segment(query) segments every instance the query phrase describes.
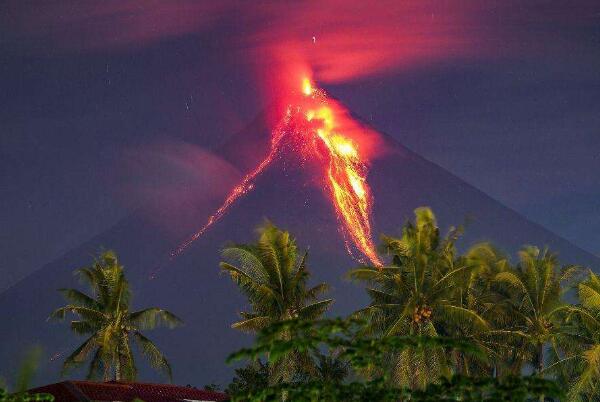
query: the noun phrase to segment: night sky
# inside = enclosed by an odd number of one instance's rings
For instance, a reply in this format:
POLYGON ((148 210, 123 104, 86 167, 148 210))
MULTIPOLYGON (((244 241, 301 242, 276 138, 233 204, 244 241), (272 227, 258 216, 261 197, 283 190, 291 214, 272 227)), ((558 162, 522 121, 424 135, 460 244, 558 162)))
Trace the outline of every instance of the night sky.
MULTIPOLYGON (((333 1, 290 3, 234 3, 129 1, 96 2, 3 2, 0 8, 0 238, 3 261, 0 278, 0 291, 111 226, 147 201, 126 164, 131 158, 143 158, 148 172, 142 179, 151 184, 173 149, 188 149, 204 155, 202 170, 181 169, 199 181, 203 175, 220 174, 218 158, 209 153, 247 125, 280 94, 290 66, 303 62, 313 70, 316 82, 369 124, 515 210, 594 254, 600 254, 600 8, 595 1, 411 2, 381 2, 369 6, 333 1)), ((219 197, 229 189, 205 188, 219 197)))

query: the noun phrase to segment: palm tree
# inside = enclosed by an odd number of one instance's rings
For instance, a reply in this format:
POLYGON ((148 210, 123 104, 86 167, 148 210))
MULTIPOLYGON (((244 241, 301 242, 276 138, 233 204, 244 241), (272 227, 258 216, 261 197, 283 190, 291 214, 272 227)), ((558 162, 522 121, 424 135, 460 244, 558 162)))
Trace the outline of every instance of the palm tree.
POLYGON ((336 352, 331 351, 327 354, 317 353, 316 357, 317 363, 317 373, 316 378, 326 384, 341 384, 350 374, 350 364, 346 361, 340 358, 336 352))
POLYGON ((543 373, 545 366, 545 353, 548 346, 556 351, 568 335, 567 329, 563 324, 562 316, 567 304, 563 301, 564 285, 568 283, 581 268, 571 265, 560 267, 556 256, 547 249, 542 250, 532 246, 526 246, 519 253, 519 262, 516 267, 497 273, 494 278, 494 282, 498 290, 506 292, 504 302, 513 319, 512 323, 505 328, 491 331, 513 347, 512 362, 512 371, 516 374, 520 373, 525 364, 530 364, 537 373, 543 373))
MULTIPOLYGON (((268 222, 258 228, 258 241, 254 244, 240 244, 227 247, 221 252, 224 259, 219 265, 229 275, 247 297, 252 311, 240 313, 242 320, 232 324, 233 328, 248 332, 256 332, 274 323, 292 319, 313 320, 319 318, 331 305, 333 299, 317 300, 329 287, 323 282, 311 288, 307 288, 309 273, 307 269, 307 253, 299 254, 296 243, 289 232, 281 230, 268 222)), ((272 382, 283 380, 290 381, 293 377, 307 370, 314 370, 314 365, 307 354, 297 354, 283 359, 272 367, 272 382)))
POLYGON ((553 355, 555 362, 546 369, 558 377, 569 389, 567 396, 568 401, 579 401, 596 400, 600 392, 600 277, 594 273, 590 271, 587 279, 578 284, 578 292, 579 304, 566 307, 568 313, 565 320, 565 324, 572 332, 568 342, 563 342, 559 345, 559 349, 553 355))
POLYGON ((235 369, 235 375, 230 384, 226 387, 225 391, 228 395, 233 396, 237 394, 244 394, 252 392, 256 392, 269 387, 269 378, 270 366, 268 362, 264 363, 259 359, 250 362, 247 366, 235 369))
POLYGON ((130 341, 134 340, 140 348, 143 355, 148 358, 153 367, 165 371, 170 380, 172 376, 171 368, 167 360, 154 343, 143 334, 143 330, 152 329, 163 324, 172 328, 183 322, 171 312, 156 307, 130 312, 130 294, 129 285, 124 274, 123 266, 119 265, 116 254, 111 251, 106 251, 96 258, 92 266, 81 268, 75 272, 90 286, 92 293, 88 295, 76 289, 61 289, 60 291, 70 304, 62 307, 53 312, 49 318, 64 319, 67 313, 73 313, 77 319, 70 322, 71 330, 77 334, 89 336, 63 363, 63 374, 90 359, 87 378, 92 379, 101 377, 105 380, 134 380, 137 372, 130 341))
POLYGON ((473 333, 471 340, 485 351, 488 358, 486 362, 472 361, 469 370, 464 370, 466 374, 482 374, 499 377, 508 374, 519 375, 522 366, 520 356, 522 349, 518 346, 523 340, 502 332, 516 326, 517 320, 512 311, 512 306, 508 301, 513 296, 505 287, 496 285, 495 277, 502 272, 510 271, 514 269, 506 255, 501 252, 490 243, 481 243, 473 246, 467 252, 465 257, 473 269, 470 276, 464 281, 461 291, 465 296, 461 295, 461 301, 485 319, 489 326, 489 331, 473 333))
MULTIPOLYGON (((384 267, 364 266, 351 271, 348 277, 367 283, 367 291, 371 299, 370 305, 356 314, 368 319, 368 332, 378 336, 415 335, 425 336, 454 335, 470 336, 478 332, 487 331, 488 323, 465 301, 469 298, 467 277, 471 276, 474 269, 465 258, 457 256, 455 244, 461 230, 452 229, 446 237, 441 239, 434 214, 429 208, 419 208, 415 210, 415 223, 408 222, 404 227, 401 238, 382 236, 382 250, 392 257, 391 265, 384 267)), ((452 365, 444 350, 405 350, 389 358, 392 378, 397 385, 423 388, 429 383, 436 380, 441 376, 450 374, 452 365)), ((455 359, 457 366, 465 366, 459 361, 465 356, 455 359)))

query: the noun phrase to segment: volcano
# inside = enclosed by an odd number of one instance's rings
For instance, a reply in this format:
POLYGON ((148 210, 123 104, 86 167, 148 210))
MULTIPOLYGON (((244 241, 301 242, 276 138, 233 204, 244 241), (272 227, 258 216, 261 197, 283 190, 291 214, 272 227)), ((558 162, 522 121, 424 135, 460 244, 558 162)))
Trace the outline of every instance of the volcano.
MULTIPOLYGON (((176 233, 168 232, 142 211, 133 213, 108 230, 43 267, 0 295, 0 315, 4 324, 0 334, 0 361, 15 362, 29 346, 41 345, 49 357, 41 363, 37 383, 56 382, 63 358, 82 341, 70 333, 67 324, 45 321, 50 312, 63 303, 57 288, 79 286, 72 273, 75 269, 89 263, 90 257, 102 247, 116 250, 127 271, 134 294, 133 307, 157 305, 175 312, 186 324, 174 330, 158 330, 148 333, 172 362, 175 383, 201 386, 210 382, 225 384, 231 379, 232 368, 223 362, 229 353, 249 343, 252 338, 229 328, 236 319, 236 313, 245 308, 245 300, 233 283, 219 271, 219 250, 228 242, 251 242, 254 238, 254 228, 266 218, 295 235, 300 247, 309 249, 309 267, 314 281, 325 281, 332 285, 331 296, 336 300, 332 314, 346 314, 366 304, 368 300, 362 288, 343 279, 344 272, 358 264, 348 255, 335 211, 319 186, 284 155, 273 162, 256 180, 253 190, 237 201, 220 220, 175 258, 165 262, 165 258, 177 245, 172 238, 182 241, 204 224, 220 202, 192 211, 174 211, 176 233), (153 279, 148 279, 157 266, 162 266, 153 279)), ((492 241, 506 251, 513 253, 523 244, 547 245, 558 252, 562 261, 600 268, 599 259, 520 215, 433 163, 421 157, 383 134, 388 152, 370 164, 369 184, 375 197, 372 214, 373 233, 399 234, 404 221, 412 218, 414 208, 425 205, 433 208, 442 229, 466 222, 466 234, 459 244, 465 248, 477 241, 492 241)), ((218 153, 243 171, 251 170, 269 152, 270 132, 263 116, 259 116, 253 123, 224 143, 218 153), (241 151, 250 147, 255 151, 248 154, 241 151)), ((140 377, 147 381, 161 380, 140 361, 140 377)), ((0 377, 10 378, 13 373, 1 372, 0 377)), ((3 370, 16 365, 2 365, 3 370)))

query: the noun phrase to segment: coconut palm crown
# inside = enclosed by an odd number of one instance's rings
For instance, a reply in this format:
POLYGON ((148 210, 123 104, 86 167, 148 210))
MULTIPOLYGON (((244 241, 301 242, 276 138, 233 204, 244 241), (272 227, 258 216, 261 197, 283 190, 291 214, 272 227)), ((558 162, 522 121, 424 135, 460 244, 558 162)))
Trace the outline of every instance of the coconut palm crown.
POLYGON ((69 303, 51 313, 50 319, 64 319, 68 312, 75 315, 76 319, 71 321, 70 328, 75 334, 88 336, 86 340, 72 353, 67 357, 63 365, 63 374, 89 360, 87 379, 121 380, 132 381, 136 378, 137 370, 132 349, 132 340, 138 345, 142 354, 148 359, 153 367, 166 373, 171 380, 172 374, 171 367, 165 357, 154 343, 141 332, 163 325, 173 328, 183 322, 172 313, 157 307, 153 307, 131 312, 130 307, 131 294, 128 282, 125 277, 123 266, 119 264, 117 256, 113 251, 107 251, 100 254, 91 266, 82 268, 75 272, 90 286, 92 292, 88 295, 76 289, 59 289, 69 303))
POLYGON ((519 253, 519 262, 513 269, 500 272, 495 276, 494 281, 499 287, 504 287, 508 294, 503 303, 508 305, 508 310, 514 318, 511 324, 503 330, 493 331, 503 337, 505 342, 514 342, 518 345, 514 359, 515 373, 519 373, 524 365, 529 365, 539 373, 544 372, 547 346, 555 350, 569 335, 567 329, 563 324, 563 314, 568 305, 563 297, 565 291, 569 289, 569 284, 581 269, 579 266, 571 265, 560 266, 556 254, 551 253, 547 248, 542 250, 533 246, 525 246, 519 253))
MULTIPOLYGON (((233 328, 248 332, 256 332, 274 323, 292 319, 313 320, 322 316, 332 303, 332 299, 317 300, 329 288, 324 282, 309 288, 307 284, 309 277, 307 266, 307 252, 299 253, 295 240, 289 232, 281 230, 268 221, 257 229, 258 235, 257 242, 253 244, 238 244, 227 247, 221 252, 224 261, 220 263, 222 270, 228 274, 246 296, 251 307, 250 311, 240 313, 241 320, 232 324, 233 328)), ((273 367, 272 380, 276 381, 283 378, 289 378, 304 371, 316 369, 307 356, 300 355, 287 358, 279 365, 273 367)))
POLYGON ((572 332, 573 337, 568 338, 569 342, 563 342, 553 356, 554 363, 547 368, 550 373, 556 375, 569 390, 566 400, 571 401, 582 401, 595 400, 600 392, 600 277, 589 270, 589 276, 578 284, 578 292, 579 304, 567 307, 568 313, 565 323, 572 332))
MULTIPOLYGON (((363 266, 349 272, 349 278, 367 283, 367 291, 371 301, 369 306, 359 311, 357 315, 366 318, 369 324, 368 331, 379 336, 414 335, 428 336, 454 335, 460 327, 466 335, 488 330, 488 324, 475 309, 463 301, 467 294, 463 284, 474 268, 463 258, 458 257, 454 245, 461 231, 453 228, 446 237, 441 237, 433 211, 428 208, 417 208, 415 212, 415 221, 406 223, 400 238, 382 235, 382 251, 391 257, 391 264, 384 267, 363 266)), ((442 376, 450 374, 451 367, 449 358, 443 350, 418 351, 406 350, 390 358, 392 377, 397 385, 421 388, 442 376)))

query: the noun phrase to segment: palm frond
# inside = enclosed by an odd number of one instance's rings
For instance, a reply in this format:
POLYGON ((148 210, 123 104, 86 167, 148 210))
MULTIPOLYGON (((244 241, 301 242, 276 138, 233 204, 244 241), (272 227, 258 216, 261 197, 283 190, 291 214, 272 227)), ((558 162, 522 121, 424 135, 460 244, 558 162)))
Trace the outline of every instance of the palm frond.
POLYGON ((100 308, 96 300, 80 291, 75 289, 59 289, 59 291, 63 296, 66 299, 71 303, 95 309, 100 308))
POLYGON ((133 336, 136 341, 140 347, 143 355, 149 359, 151 365, 155 368, 164 371, 167 375, 170 381, 172 380, 172 370, 170 364, 162 353, 154 343, 138 331, 134 331, 133 336))
POLYGON ((378 281, 382 277, 383 273, 375 267, 365 266, 350 271, 345 275, 348 279, 356 281, 369 282, 373 282, 378 281))
POLYGON ((261 283, 268 283, 268 275, 261 260, 252 252, 247 248, 240 246, 233 246, 223 249, 222 256, 225 260, 237 262, 236 267, 250 277, 255 281, 261 283))
POLYGON ((239 284, 242 283, 249 283, 255 282, 253 278, 241 269, 229 263, 225 262, 220 262, 220 266, 222 270, 227 272, 235 282, 239 284))
POLYGON ((582 267, 578 265, 566 265, 561 268, 560 274, 558 278, 559 282, 566 282, 568 285, 572 279, 576 278, 581 275, 584 271, 582 267))
POLYGON ((104 370, 102 357, 103 351, 101 347, 98 347, 95 352, 91 359, 86 377, 86 379, 90 380, 101 379, 104 370))
POLYGON ((583 353, 583 358, 585 362, 585 366, 582 372, 569 390, 567 397, 571 400, 576 400, 580 398, 584 395, 593 396, 590 395, 597 386, 600 380, 600 344, 596 344, 583 353))
POLYGON ((169 311, 156 307, 153 307, 134 312, 129 315, 129 322, 137 328, 142 330, 149 329, 154 329, 155 327, 164 325, 170 328, 174 328, 183 324, 182 320, 174 314, 169 311))
POLYGON ((273 322, 272 317, 263 316, 254 317, 245 319, 232 324, 231 327, 238 330, 251 333, 253 332, 257 332, 263 329, 273 322))
POLYGON ((586 281, 579 284, 579 298, 583 306, 591 310, 600 311, 600 287, 594 286, 594 283, 590 281, 586 281))
POLYGON ((326 312, 330 307, 333 302, 333 299, 328 299, 316 302, 307 305, 299 309, 297 313, 300 318, 307 319, 316 319, 322 316, 322 314, 326 312))
POLYGON ((50 315, 49 319, 64 319, 67 312, 80 316, 82 319, 94 322, 102 322, 106 318, 105 314, 95 309, 80 306, 76 305, 67 305, 56 310, 50 315))
POLYGON ((367 288, 366 290, 371 300, 371 304, 375 306, 385 304, 394 304, 398 302, 398 298, 397 295, 384 291, 377 289, 371 288, 367 288))
POLYGON ((329 291, 330 287, 327 283, 321 283, 307 290, 305 294, 307 300, 315 300, 321 295, 329 291))
POLYGON ((436 288, 448 286, 448 281, 452 280, 454 277, 464 273, 466 271, 472 269, 472 267, 470 266, 461 266, 459 267, 454 269, 447 273, 442 277, 438 280, 437 280, 433 286, 436 288))
POLYGON ((87 357, 92 350, 96 347, 98 347, 97 339, 97 335, 93 335, 87 339, 73 352, 66 358, 61 372, 61 376, 65 375, 71 368, 77 367, 84 363, 87 357))
POLYGON ((101 327, 95 323, 88 321, 81 321, 75 320, 70 322, 70 327, 72 331, 80 335, 87 335, 92 334, 99 330, 101 327))
POLYGON ((449 321, 461 326, 465 326, 471 329, 482 332, 489 330, 489 323, 474 311, 463 307, 446 304, 447 305, 441 305, 442 310, 441 314, 445 315, 449 321))
POLYGON ((518 290, 524 294, 528 293, 527 287, 520 277, 514 272, 508 271, 504 271, 499 273, 494 277, 494 281, 497 282, 506 284, 518 290))

